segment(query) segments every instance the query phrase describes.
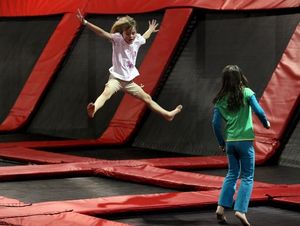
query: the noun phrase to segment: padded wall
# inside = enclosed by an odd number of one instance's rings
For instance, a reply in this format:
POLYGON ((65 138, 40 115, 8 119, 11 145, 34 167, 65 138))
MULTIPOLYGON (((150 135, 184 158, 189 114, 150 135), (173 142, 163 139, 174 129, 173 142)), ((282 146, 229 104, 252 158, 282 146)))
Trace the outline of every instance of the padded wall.
POLYGON ((48 41, 51 35, 55 29, 61 17, 61 16, 47 16, 43 17, 0 18, 0 75, 0 121, 1 123, 10 110, 24 85, 41 53, 48 41))
POLYGON ((134 146, 139 147, 186 153, 206 155, 218 155, 217 143, 211 128, 212 100, 220 86, 221 71, 226 64, 237 64, 243 69, 250 82, 250 86, 256 93, 259 99, 279 61, 300 19, 300 14, 283 10, 275 12, 262 11, 258 12, 211 12, 198 10, 195 16, 196 24, 191 36, 172 71, 158 98, 158 103, 165 107, 170 108, 179 103, 184 105, 183 111, 171 124, 167 124, 156 115, 151 113, 140 130, 134 142, 134 146))
POLYGON ((295 117, 294 117, 291 126, 290 124, 290 129, 289 134, 285 134, 288 136, 288 140, 287 140, 285 145, 283 148, 282 154, 280 155, 279 164, 280 165, 294 167, 300 168, 300 122, 299 124, 300 118, 300 102, 296 111, 295 117))

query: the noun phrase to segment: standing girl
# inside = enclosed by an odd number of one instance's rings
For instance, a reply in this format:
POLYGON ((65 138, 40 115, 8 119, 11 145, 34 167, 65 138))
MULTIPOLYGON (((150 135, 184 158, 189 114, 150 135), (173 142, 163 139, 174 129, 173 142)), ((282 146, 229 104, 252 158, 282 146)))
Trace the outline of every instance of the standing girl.
POLYGON ((156 20, 149 21, 149 26, 147 31, 142 35, 136 32, 136 22, 133 18, 126 16, 119 18, 113 25, 110 32, 107 32, 101 28, 85 20, 79 10, 78 11, 77 16, 81 23, 101 37, 111 42, 113 51, 112 56, 112 66, 109 70, 110 75, 108 81, 105 86, 104 90, 94 103, 89 103, 87 107, 88 117, 93 118, 95 114, 113 94, 120 90, 122 90, 143 101, 144 101, 151 110, 159 114, 168 121, 172 121, 176 114, 180 112, 183 105, 179 105, 171 111, 166 110, 152 100, 151 96, 144 91, 142 87, 133 82, 133 79, 139 75, 139 73, 135 65, 138 51, 141 45, 143 45, 153 32, 158 32, 157 27, 158 25, 156 20))
POLYGON ((247 87, 247 80, 238 66, 234 65, 228 65, 223 69, 222 86, 220 90, 213 101, 214 105, 213 119, 212 122, 214 131, 221 150, 226 152, 228 160, 228 172, 224 180, 217 207, 216 213, 219 223, 227 223, 224 213, 224 208, 231 208, 234 204, 235 216, 246 226, 251 226, 246 217, 253 186, 254 171, 255 163, 255 153, 253 145, 254 135, 251 108, 255 113, 266 128, 270 128, 270 124, 265 115, 263 110, 257 101, 254 93, 251 89, 247 87), (241 176, 241 181, 235 202, 233 198, 235 193, 236 185, 239 176, 241 176), (221 124, 222 118, 225 122, 225 141, 221 131, 221 124))

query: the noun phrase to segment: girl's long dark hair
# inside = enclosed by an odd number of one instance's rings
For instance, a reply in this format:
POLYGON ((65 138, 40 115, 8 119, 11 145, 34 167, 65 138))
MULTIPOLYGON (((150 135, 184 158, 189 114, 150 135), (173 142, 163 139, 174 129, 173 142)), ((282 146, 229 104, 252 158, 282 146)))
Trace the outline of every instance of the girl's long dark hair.
POLYGON ((213 100, 214 104, 218 102, 220 100, 225 97, 227 97, 227 107, 229 111, 233 112, 237 111, 240 107, 244 105, 242 88, 248 86, 248 82, 247 79, 242 72, 242 70, 236 65, 228 65, 223 69, 222 74, 222 86, 220 90, 216 96, 213 100))

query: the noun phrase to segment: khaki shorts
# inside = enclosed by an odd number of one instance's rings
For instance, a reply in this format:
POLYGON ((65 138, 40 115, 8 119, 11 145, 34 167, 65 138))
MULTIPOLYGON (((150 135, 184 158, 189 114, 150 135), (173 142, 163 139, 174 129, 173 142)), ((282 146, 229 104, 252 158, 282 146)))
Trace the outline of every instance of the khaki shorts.
POLYGON ((114 93, 115 93, 119 91, 119 90, 123 90, 123 91, 128 93, 134 96, 141 96, 141 95, 144 91, 141 86, 138 85, 132 81, 125 81, 118 79, 111 75, 110 74, 108 82, 104 85, 107 87, 109 87, 113 94, 114 93))

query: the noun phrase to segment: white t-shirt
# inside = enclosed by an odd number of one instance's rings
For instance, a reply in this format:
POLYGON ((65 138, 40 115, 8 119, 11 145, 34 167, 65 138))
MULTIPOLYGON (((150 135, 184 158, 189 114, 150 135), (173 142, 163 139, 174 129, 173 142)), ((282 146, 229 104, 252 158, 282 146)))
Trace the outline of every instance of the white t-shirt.
POLYGON ((113 50, 112 57, 112 66, 109 70, 110 74, 111 74, 115 77, 124 81, 130 81, 132 80, 139 75, 139 73, 135 65, 136 63, 137 54, 140 46, 146 43, 146 41, 144 37, 139 34, 136 34, 136 37, 132 44, 130 44, 126 43, 123 37, 120 33, 116 33, 112 34, 112 46, 113 50))

